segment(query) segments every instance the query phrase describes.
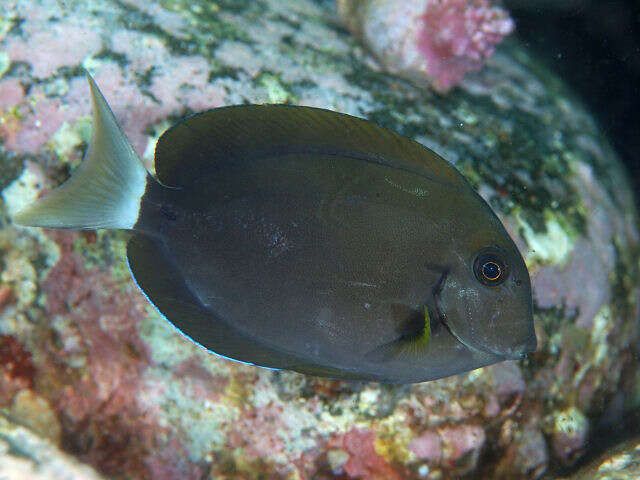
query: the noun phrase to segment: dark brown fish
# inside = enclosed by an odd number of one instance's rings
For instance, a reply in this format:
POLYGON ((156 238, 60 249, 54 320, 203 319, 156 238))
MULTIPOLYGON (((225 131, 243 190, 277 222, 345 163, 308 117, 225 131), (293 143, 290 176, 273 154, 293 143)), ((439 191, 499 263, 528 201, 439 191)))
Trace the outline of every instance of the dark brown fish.
POLYGON ((254 105, 220 108, 186 118, 165 132, 157 144, 155 158, 156 180, 146 172, 93 80, 89 78, 94 106, 93 137, 84 161, 67 182, 14 218, 19 224, 52 228, 111 228, 132 230, 127 253, 130 268, 140 288, 163 315, 188 337, 217 354, 252 364, 338 378, 395 382, 418 382, 455 374, 507 359, 517 359, 536 349, 529 276, 523 259, 497 217, 455 168, 421 144, 361 119, 321 109, 280 105, 254 105))

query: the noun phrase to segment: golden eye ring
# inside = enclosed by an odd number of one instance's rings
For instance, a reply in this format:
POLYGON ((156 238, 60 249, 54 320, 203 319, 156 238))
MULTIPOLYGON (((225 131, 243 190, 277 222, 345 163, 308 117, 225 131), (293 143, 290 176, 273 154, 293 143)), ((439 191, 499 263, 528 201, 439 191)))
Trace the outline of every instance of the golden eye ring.
POLYGON ((502 274, 502 270, 500 266, 497 262, 491 261, 486 261, 482 266, 481 271, 484 278, 490 282, 494 282, 500 278, 502 274))

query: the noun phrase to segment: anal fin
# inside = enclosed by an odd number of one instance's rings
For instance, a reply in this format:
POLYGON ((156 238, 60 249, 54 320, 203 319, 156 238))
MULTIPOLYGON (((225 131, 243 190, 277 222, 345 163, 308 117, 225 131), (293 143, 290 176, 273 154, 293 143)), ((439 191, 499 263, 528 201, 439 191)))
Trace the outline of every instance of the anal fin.
POLYGON ((193 341, 217 354, 230 359, 259 366, 277 369, 287 368, 302 363, 302 359, 274 349, 260 343, 225 321, 204 306, 189 289, 178 266, 170 258, 169 253, 162 242, 145 235, 135 234, 129 241, 127 247, 127 257, 130 269, 139 287, 161 314, 185 335, 193 341))

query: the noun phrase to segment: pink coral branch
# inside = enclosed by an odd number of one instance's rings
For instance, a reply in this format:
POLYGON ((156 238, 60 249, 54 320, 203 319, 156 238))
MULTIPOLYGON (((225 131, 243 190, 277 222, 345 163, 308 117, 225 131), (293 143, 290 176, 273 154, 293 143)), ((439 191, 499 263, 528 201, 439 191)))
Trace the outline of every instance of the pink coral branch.
POLYGON ((483 61, 493 53, 496 44, 513 31, 515 26, 513 21, 504 9, 490 5, 487 0, 430 0, 420 18, 422 25, 418 35, 418 48, 427 62, 426 73, 434 79, 434 86, 442 90, 447 90, 459 83, 467 72, 480 70, 483 61))

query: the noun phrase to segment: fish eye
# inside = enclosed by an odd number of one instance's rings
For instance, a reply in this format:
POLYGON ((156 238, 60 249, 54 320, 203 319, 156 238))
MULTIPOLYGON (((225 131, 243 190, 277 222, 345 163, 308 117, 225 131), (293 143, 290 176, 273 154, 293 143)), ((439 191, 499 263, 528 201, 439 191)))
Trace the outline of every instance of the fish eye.
POLYGON ((508 267, 505 254, 496 248, 493 247, 483 250, 478 254, 474 263, 474 272, 477 279, 482 283, 489 286, 496 286, 502 284, 506 279, 508 272, 508 267))

